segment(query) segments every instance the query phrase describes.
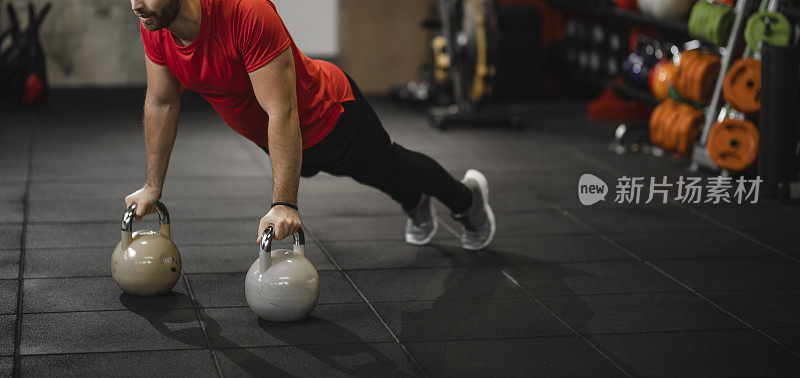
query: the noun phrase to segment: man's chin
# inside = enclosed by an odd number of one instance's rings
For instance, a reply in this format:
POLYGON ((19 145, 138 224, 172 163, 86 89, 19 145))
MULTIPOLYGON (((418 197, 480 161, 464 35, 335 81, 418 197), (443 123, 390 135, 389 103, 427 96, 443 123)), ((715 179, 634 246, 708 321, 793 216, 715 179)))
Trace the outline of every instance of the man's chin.
POLYGON ((145 22, 141 22, 142 25, 145 30, 152 32, 157 31, 163 28, 162 26, 157 23, 145 22))

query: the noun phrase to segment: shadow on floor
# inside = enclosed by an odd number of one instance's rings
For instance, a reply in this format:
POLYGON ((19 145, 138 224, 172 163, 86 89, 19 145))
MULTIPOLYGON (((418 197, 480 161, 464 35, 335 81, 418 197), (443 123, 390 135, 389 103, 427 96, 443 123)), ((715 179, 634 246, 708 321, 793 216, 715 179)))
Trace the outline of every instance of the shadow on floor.
MULTIPOLYGON (((589 273, 560 265, 556 263, 548 263, 532 258, 516 256, 513 262, 507 255, 521 253, 489 249, 476 254, 480 257, 457 267, 466 269, 453 269, 452 273, 442 280, 443 293, 427 304, 427 308, 401 311, 398 337, 403 341, 423 341, 432 339, 430 332, 435 333, 434 339, 448 340, 494 338, 517 338, 532 334, 540 333, 530 321, 521 320, 519 324, 507 324, 513 328, 505 329, 496 323, 509 318, 491 307, 498 304, 489 299, 463 300, 467 298, 476 298, 471 291, 478 290, 482 293, 502 293, 508 286, 517 287, 504 273, 509 275, 518 281, 527 274, 520 268, 519 264, 547 264, 549 268, 548 279, 548 287, 562 295, 578 295, 567 283, 569 277, 587 276, 589 273), (475 277, 490 277, 486 273, 486 269, 492 270, 494 278, 479 283, 480 287, 476 287, 475 277), (500 332, 500 335, 481 333, 480 328, 494 329, 500 332), (454 308, 453 301, 465 304, 468 309, 454 308), (464 334, 474 330, 480 330, 474 335, 464 334), (440 334, 441 329, 448 334, 440 334), (433 330, 432 326, 441 326, 433 330)), ((424 366, 429 374, 434 376, 464 370, 473 364, 465 359, 471 357, 459 355, 461 349, 448 350, 448 345, 443 342, 434 356, 415 356, 422 360, 438 362, 424 366), (447 363, 464 365, 460 367, 455 365, 448 367, 447 363)), ((580 324, 569 324, 574 329, 583 329, 594 317, 594 310, 581 300, 576 318, 580 324)), ((496 358, 500 362, 503 358, 503 350, 484 350, 488 359, 496 358)), ((451 249, 443 245, 429 244, 444 256, 452 256, 451 249)), ((514 367, 507 367, 515 371, 530 371, 524 365, 530 361, 521 361, 514 367)), ((503 374, 502 369, 483 372, 473 371, 472 374, 503 374)), ((519 299, 536 298, 536 293, 528 292, 519 299)), ((542 309, 543 316, 550 317, 547 311, 542 309)), ((518 308, 510 305, 509 310, 518 308)), ((520 314, 523 320, 526 315, 520 314)))
POLYGON ((259 319, 258 325, 266 333, 289 345, 293 346, 306 352, 329 367, 345 374, 362 377, 373 377, 378 372, 383 371, 390 372, 396 370, 394 361, 373 348, 352 332, 340 326, 323 319, 312 316, 299 322, 287 323, 281 323, 269 322, 259 319), (312 345, 298 344, 300 335, 307 334, 302 331, 312 324, 325 329, 325 338, 335 339, 340 344, 335 348, 319 348, 312 345), (374 362, 354 367, 344 366, 333 357, 347 356, 352 357, 365 353, 373 358, 374 362))
MULTIPOLYGON (((353 332, 326 320, 312 316, 302 321, 291 323, 276 323, 258 320, 258 327, 252 327, 252 332, 264 332, 266 339, 274 338, 294 348, 304 351, 329 367, 348 375, 367 377, 381 371, 389 373, 397 370, 395 362, 367 344, 353 332), (324 329, 325 339, 336 340, 336 347, 325 348, 318 345, 308 345, 309 334, 306 330, 312 325, 316 329, 324 329), (365 353, 373 358, 373 362, 353 367, 343 365, 333 357, 357 356, 365 353)), ((184 311, 176 311, 181 303, 186 303, 186 296, 173 291, 160 298, 158 308, 139 297, 121 294, 119 300, 129 310, 145 319, 162 335, 185 344, 204 349, 210 348, 203 339, 198 342, 197 333, 200 329, 195 314, 184 311)), ((214 341, 213 352, 221 354, 245 372, 253 376, 288 376, 293 375, 272 364, 256 350, 243 347, 225 337, 219 324, 211 317, 204 314, 203 320, 208 338, 214 341)), ((202 308, 201 302, 196 305, 202 308)))

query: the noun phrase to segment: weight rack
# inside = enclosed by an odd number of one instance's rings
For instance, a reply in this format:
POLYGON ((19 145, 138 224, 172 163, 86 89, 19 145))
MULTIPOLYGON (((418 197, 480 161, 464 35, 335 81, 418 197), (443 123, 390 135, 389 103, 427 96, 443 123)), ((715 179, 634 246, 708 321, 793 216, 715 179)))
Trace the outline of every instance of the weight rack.
MULTIPOLYGON (((734 10, 735 14, 735 19, 726 46, 721 52, 722 58, 719 76, 718 76, 710 104, 705 110, 705 121, 699 139, 692 152, 691 163, 688 170, 695 172, 701 168, 716 172, 720 170, 715 163, 711 160, 706 147, 711 127, 719 120, 723 119, 727 116, 728 112, 725 108, 721 106, 722 90, 724 80, 728 70, 733 62, 739 40, 739 36, 744 24, 747 13, 753 3, 753 0, 739 0, 734 10)), ((728 172, 723 170, 722 175, 728 175, 728 172)))

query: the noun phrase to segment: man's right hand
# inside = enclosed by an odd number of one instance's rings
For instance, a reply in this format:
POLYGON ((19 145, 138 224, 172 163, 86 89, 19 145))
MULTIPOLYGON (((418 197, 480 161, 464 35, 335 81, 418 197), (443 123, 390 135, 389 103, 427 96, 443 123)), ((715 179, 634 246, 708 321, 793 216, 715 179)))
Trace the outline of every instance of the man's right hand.
POLYGON ((142 217, 156 212, 156 203, 161 197, 161 190, 145 183, 145 186, 138 190, 128 195, 125 199, 126 208, 129 208, 133 203, 137 203, 137 207, 135 211, 135 218, 137 221, 141 221, 142 217))

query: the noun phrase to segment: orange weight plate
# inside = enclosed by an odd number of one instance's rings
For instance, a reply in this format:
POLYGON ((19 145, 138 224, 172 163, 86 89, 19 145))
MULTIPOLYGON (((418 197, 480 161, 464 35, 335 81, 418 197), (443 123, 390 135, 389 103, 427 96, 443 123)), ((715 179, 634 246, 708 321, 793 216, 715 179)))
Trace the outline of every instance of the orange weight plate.
POLYGON ((733 171, 741 171, 753 164, 758 154, 758 147, 759 133, 757 128, 750 122, 745 120, 726 119, 713 126, 709 134, 707 148, 711 159, 721 168, 733 171))
POLYGON ((681 116, 680 107, 682 104, 675 102, 675 105, 669 108, 662 119, 663 121, 661 126, 659 130, 658 138, 663 148, 667 149, 667 150, 671 149, 670 144, 670 139, 671 131, 673 127, 681 116))
POLYGON ((704 118, 704 114, 701 110, 691 109, 691 113, 688 113, 686 122, 683 123, 678 135, 678 138, 676 146, 676 152, 683 156, 688 155, 695 142, 704 118))
POLYGON ((729 103, 736 109, 742 112, 750 114, 758 112, 760 108, 761 80, 761 61, 750 58, 738 60, 730 69, 723 82, 723 92, 725 100, 729 103))
POLYGON ((656 146, 660 146, 662 142, 661 139, 661 129, 664 124, 664 118, 677 103, 673 100, 667 99, 657 106, 651 115, 649 126, 651 143, 656 146))

